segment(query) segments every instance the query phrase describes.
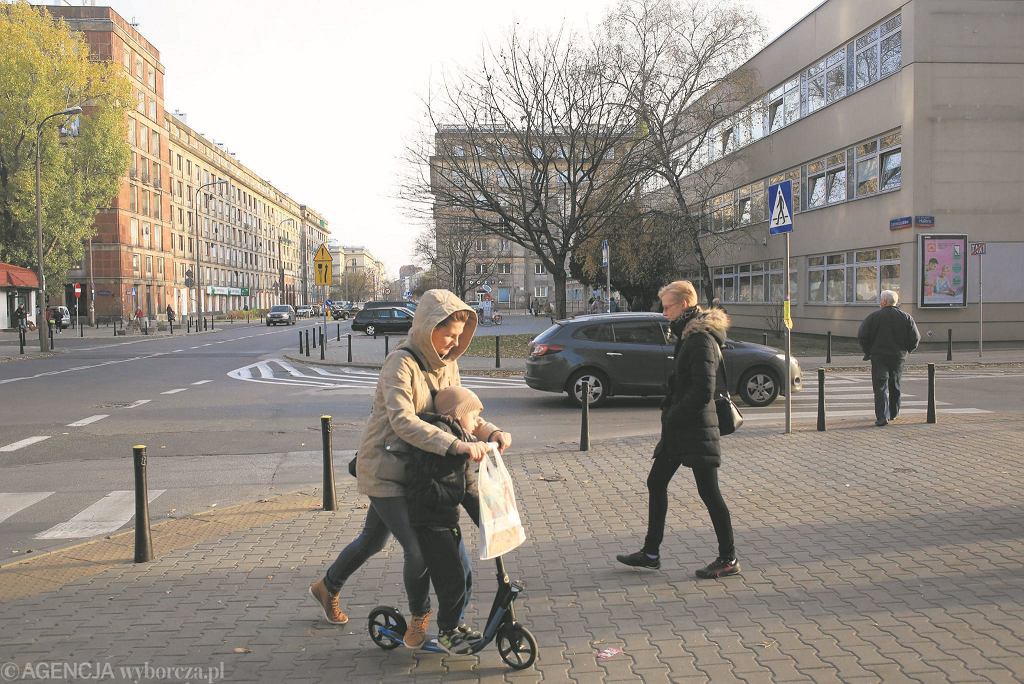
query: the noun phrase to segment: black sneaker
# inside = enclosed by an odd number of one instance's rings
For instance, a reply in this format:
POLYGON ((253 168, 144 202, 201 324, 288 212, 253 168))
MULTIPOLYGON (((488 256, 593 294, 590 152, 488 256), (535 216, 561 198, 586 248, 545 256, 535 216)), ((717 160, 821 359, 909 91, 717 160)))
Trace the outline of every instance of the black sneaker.
POLYGON ((696 577, 703 579, 713 579, 741 573, 740 572, 740 567, 736 559, 730 560, 719 558, 714 561, 705 567, 696 571, 696 577))
POLYGON ((625 565, 633 567, 640 567, 652 569, 660 569, 660 557, 650 558, 643 550, 630 554, 620 554, 616 556, 617 561, 625 565))
POLYGON ((456 630, 462 634, 467 641, 476 641, 482 639, 483 637, 482 633, 468 626, 468 625, 464 623, 457 626, 456 630))
POLYGON ((449 654, 463 654, 471 652, 472 648, 465 636, 458 628, 440 632, 436 641, 439 647, 449 654))

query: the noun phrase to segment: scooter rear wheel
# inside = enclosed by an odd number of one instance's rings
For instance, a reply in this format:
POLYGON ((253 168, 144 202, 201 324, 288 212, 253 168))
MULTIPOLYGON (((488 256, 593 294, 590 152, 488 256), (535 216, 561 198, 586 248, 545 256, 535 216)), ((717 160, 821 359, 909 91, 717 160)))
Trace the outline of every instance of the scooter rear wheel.
POLYGON ((398 647, 403 644, 402 638, 407 628, 407 624, 402 614, 396 608, 385 606, 380 606, 371 611, 368 617, 368 629, 370 638, 376 645, 385 650, 390 650, 398 647))
POLYGON ((516 670, 526 669, 533 665, 538 655, 538 646, 535 638, 529 630, 517 623, 504 625, 500 627, 496 636, 496 646, 503 661, 510 667, 516 670))

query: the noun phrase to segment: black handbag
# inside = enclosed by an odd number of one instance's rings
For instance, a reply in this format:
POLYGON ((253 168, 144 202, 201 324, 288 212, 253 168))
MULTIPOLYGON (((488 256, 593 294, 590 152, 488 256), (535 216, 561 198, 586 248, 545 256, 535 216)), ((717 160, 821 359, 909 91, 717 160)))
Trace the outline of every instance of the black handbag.
POLYGON ((715 405, 718 418, 720 435, 724 436, 734 433, 743 423, 743 416, 731 398, 724 360, 721 349, 719 349, 719 370, 723 383, 718 387, 724 387, 724 390, 718 390, 715 400, 715 405))

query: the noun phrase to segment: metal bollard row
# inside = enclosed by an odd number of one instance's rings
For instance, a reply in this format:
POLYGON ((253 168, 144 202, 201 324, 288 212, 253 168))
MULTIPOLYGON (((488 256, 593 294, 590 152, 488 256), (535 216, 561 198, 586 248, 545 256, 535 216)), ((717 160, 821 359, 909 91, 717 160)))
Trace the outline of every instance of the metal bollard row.
POLYGON ((582 408, 581 422, 580 451, 589 451, 590 442, 589 423, 590 385, 588 381, 582 381, 581 410, 582 408))

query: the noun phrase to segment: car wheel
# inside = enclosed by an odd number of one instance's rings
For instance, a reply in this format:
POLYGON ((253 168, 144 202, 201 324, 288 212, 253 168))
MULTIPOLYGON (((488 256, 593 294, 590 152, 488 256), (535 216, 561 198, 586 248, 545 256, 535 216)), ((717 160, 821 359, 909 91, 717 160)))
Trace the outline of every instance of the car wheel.
POLYGON ((589 406, 594 407, 602 405, 607 399, 610 387, 607 376, 599 370, 584 369, 573 374, 567 384, 567 391, 569 398, 575 406, 580 406, 583 400, 582 385, 584 381, 589 382, 590 399, 589 406))
POLYGON ((370 324, 365 327, 364 331, 366 335, 371 336, 375 335, 376 333, 376 329, 374 325, 370 324))
POLYGON ((739 387, 739 394, 744 403, 753 407, 763 407, 771 404, 779 395, 781 384, 775 372, 764 368, 755 368, 746 372, 741 379, 739 387))

